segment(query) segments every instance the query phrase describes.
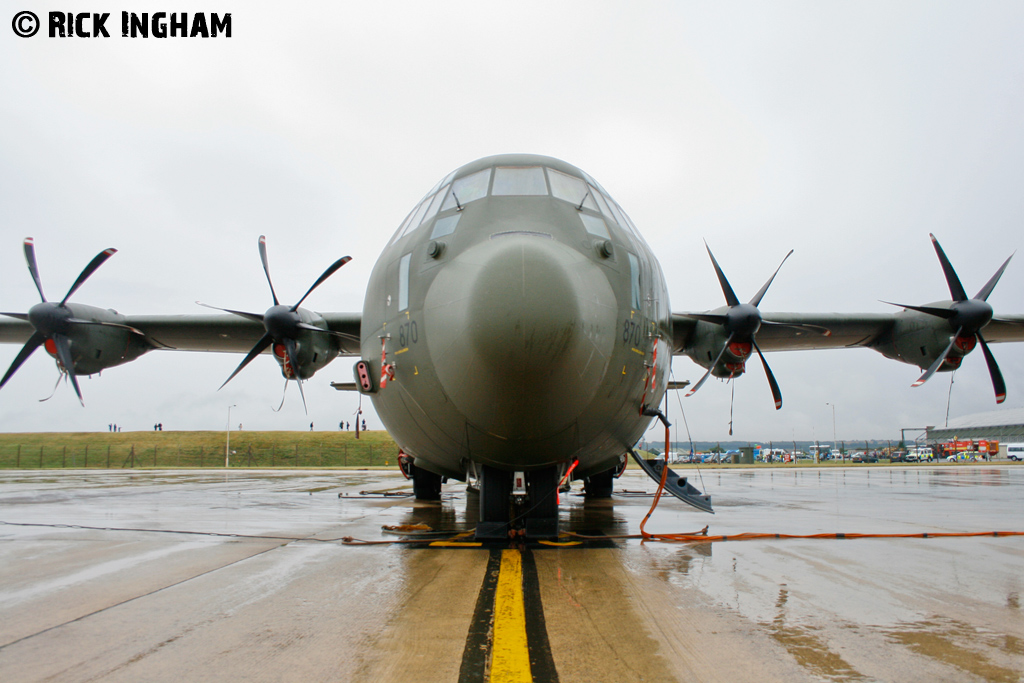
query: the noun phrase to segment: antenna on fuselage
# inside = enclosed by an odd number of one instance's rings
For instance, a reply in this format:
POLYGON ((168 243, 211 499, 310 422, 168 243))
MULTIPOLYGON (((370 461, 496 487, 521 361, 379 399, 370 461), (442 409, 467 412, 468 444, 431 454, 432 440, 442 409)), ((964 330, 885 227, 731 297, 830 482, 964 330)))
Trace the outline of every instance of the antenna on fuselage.
POLYGON ((576 208, 577 211, 582 211, 583 206, 587 198, 591 193, 589 189, 588 189, 586 193, 582 199, 580 203, 576 208))

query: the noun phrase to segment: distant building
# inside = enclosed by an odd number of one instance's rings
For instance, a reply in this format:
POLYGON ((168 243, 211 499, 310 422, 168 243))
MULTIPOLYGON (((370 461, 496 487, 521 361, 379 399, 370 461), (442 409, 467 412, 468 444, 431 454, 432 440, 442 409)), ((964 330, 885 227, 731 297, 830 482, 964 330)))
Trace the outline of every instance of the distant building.
POLYGON ((1005 456, 1005 444, 1024 442, 1024 408, 1019 408, 981 413, 950 419, 948 427, 927 427, 927 441, 932 442, 947 442, 956 439, 962 440, 973 439, 997 440, 1000 444, 1000 452, 1005 456))

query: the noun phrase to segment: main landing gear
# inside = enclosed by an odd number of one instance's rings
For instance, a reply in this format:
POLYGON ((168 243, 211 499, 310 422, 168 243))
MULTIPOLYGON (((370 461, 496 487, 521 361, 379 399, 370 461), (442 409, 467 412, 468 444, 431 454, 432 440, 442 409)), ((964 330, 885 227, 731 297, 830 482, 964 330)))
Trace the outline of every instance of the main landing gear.
POLYGON ((414 495, 417 500, 436 501, 441 499, 441 488, 444 478, 440 475, 415 465, 412 457, 400 452, 398 459, 398 466, 407 479, 412 480, 414 495))
POLYGON ((480 516, 476 531, 476 538, 493 540, 523 537, 534 539, 547 539, 558 538, 558 503, 557 492, 559 471, 557 465, 528 472, 508 472, 484 465, 480 470, 480 516))

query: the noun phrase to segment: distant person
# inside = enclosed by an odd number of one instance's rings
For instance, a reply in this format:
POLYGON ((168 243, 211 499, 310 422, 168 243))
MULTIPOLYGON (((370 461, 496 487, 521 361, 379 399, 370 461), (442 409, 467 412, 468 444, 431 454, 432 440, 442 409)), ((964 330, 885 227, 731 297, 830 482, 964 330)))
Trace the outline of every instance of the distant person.
POLYGON ((367 429, 365 419, 363 419, 362 422, 362 431, 364 431, 364 433, 367 429))
POLYGON ((242 431, 243 430, 243 426, 242 423, 239 423, 238 431, 242 431))
POLYGON ((310 431, 312 432, 314 429, 314 424, 312 421, 310 424, 310 431))

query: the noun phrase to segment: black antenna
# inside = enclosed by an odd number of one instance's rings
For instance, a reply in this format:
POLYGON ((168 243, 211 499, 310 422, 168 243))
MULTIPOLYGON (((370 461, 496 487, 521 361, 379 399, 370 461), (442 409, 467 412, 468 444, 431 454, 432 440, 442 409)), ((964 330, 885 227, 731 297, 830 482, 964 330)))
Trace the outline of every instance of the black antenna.
POLYGON ((580 203, 576 208, 577 211, 582 211, 583 206, 588 196, 590 196, 590 190, 589 188, 580 203))

